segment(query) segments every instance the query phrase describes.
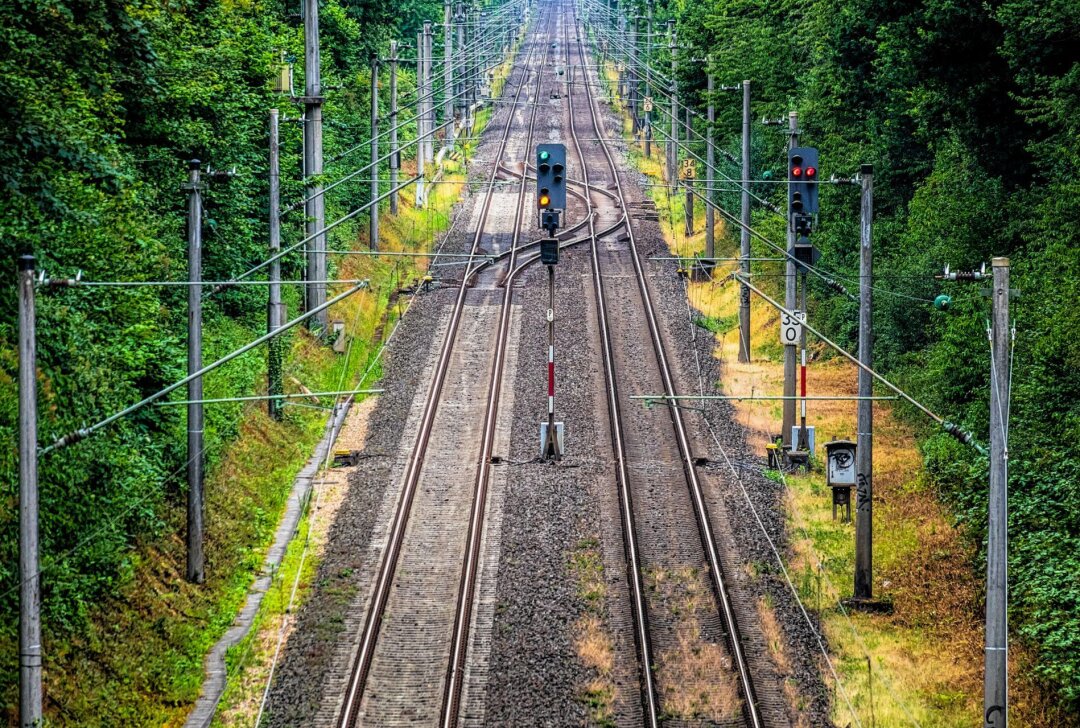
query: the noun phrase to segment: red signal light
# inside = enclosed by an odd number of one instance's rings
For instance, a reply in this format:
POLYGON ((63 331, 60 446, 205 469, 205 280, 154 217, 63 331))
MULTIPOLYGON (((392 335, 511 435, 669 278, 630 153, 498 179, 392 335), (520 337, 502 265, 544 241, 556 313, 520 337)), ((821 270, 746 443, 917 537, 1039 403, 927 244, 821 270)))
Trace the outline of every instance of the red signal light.
POLYGON ((792 172, 791 173, 793 177, 797 178, 802 176, 802 168, 797 166, 792 168, 792 172))
POLYGON ((812 167, 808 167, 806 171, 807 178, 808 177, 812 177, 816 176, 816 168, 812 167))

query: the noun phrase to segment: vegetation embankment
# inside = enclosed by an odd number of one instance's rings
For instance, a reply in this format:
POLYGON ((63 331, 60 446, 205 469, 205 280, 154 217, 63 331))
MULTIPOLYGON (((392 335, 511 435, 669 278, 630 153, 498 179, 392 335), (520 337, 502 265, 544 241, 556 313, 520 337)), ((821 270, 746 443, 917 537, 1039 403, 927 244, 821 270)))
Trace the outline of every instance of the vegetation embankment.
MULTIPOLYGON (((1070 333, 1080 322, 1073 301, 1080 285, 1080 253, 1070 238, 1080 219, 1075 200, 1080 192, 1072 170, 1080 160, 1080 139, 1075 122, 1080 101, 1080 63, 1069 49, 1080 43, 1080 28, 1069 5, 1031 0, 927 2, 904 5, 847 0, 823 0, 811 3, 719 0, 709 3, 669 3, 654 7, 655 28, 674 16, 680 45, 694 48, 708 63, 679 64, 680 99, 699 113, 692 122, 697 135, 705 134, 706 74, 711 70, 720 86, 752 80, 753 119, 778 119, 798 110, 801 143, 821 150, 820 177, 850 176, 865 162, 875 169, 875 359, 877 367, 934 410, 975 433, 988 432, 989 354, 985 327, 990 305, 979 284, 945 283, 933 279, 945 267, 974 270, 997 254, 1011 257, 1016 332, 1010 431, 1010 621, 1014 634, 1036 654, 1028 673, 1058 695, 1066 712, 1080 713, 1080 489, 1076 441, 1080 434, 1080 380, 1072 374, 1080 358, 1080 345, 1070 333), (937 311, 931 302, 940 292, 953 296, 951 310, 937 311)), ((987 460, 932 426, 905 405, 895 411, 911 427, 932 489, 964 536, 971 573, 983 573, 987 506, 987 460)), ((858 286, 858 193, 849 186, 823 185, 814 242, 822 254, 819 267, 853 291, 858 286)), ((752 193, 783 207, 786 129, 753 124, 752 193)), ((855 347, 856 305, 810 276, 809 316, 849 350, 855 347)), ((720 149, 738 160, 741 107, 735 94, 716 92, 717 138, 720 149)), ((753 227, 774 242, 785 240, 784 218, 755 205, 753 227)), ((772 291, 780 288, 776 263, 754 263, 755 278, 772 291)), ((717 199, 729 211, 738 211, 738 191, 722 184, 717 199)), ((739 166, 720 153, 720 170, 735 180, 741 177, 739 166)), ((653 50, 653 65, 666 75, 669 67, 665 49, 653 50)), ((774 252, 755 239, 754 255, 769 256, 774 252)), ((626 14, 644 15, 644 3, 632 3, 626 14)), ((665 99, 658 103, 666 130, 665 99)), ((700 136, 691 145, 702 155, 700 136)))
MULTIPOLYGON (((204 279, 227 281, 267 257, 267 121, 270 108, 282 107, 282 201, 285 206, 301 198, 299 116, 286 97, 270 90, 282 62, 304 57, 302 27, 283 5, 262 2, 116 3, 90 0, 5 6, 0 156, 5 193, 0 200, 0 249, 10 262, 17 252, 32 252, 49 275, 64 277, 81 270, 87 280, 185 280, 187 269, 183 182, 188 158, 239 172, 230 182, 205 187, 204 279)), ((205 651, 229 625, 260 563, 294 476, 322 432, 325 413, 300 400, 276 423, 256 404, 207 405, 207 584, 197 587, 184 581, 185 407, 148 407, 91 438, 41 459, 41 506, 46 714, 55 723, 77 725, 151 725, 179 723, 199 692, 205 651)), ((40 438, 43 443, 125 407, 184 375, 186 292, 179 288, 73 290, 41 294, 38 301, 40 438)), ((328 182, 368 163, 368 144, 346 154, 368 130, 369 54, 394 37, 411 37, 425 18, 441 17, 441 3, 347 4, 333 0, 321 4, 323 84, 327 91, 325 143, 328 182)), ((371 286, 331 310, 353 342, 349 355, 337 355, 298 328, 287 336, 286 391, 335 391, 357 382, 398 312, 391 295, 414 277, 414 264, 348 256, 331 261, 331 279, 369 278, 371 286)), ((0 608, 0 686, 5 714, 13 720, 17 690, 17 492, 14 265, 4 266, 0 320, 0 431, 9 445, 0 451, 0 483, 9 506, 0 520, 0 591, 9 596, 0 608)), ((205 295, 204 361, 211 362, 265 330, 265 287, 244 285, 205 295)), ((225 398, 265 391, 265 352, 256 350, 205 377, 205 397, 225 398)), ((403 215, 384 227, 383 245, 392 249, 423 247, 446 222, 446 209, 414 210, 403 197, 403 215)), ((359 206, 369 195, 366 181, 341 184, 326 197, 328 222, 359 206)), ((330 249, 365 245, 360 223, 341 225, 327 237, 330 249)), ((303 212, 293 211, 284 217, 284 244, 303 238, 303 212)), ((299 250, 283 259, 284 278, 296 281, 304 264, 299 250)), ((301 311, 301 287, 287 283, 284 294, 290 316, 301 311)), ((414 92, 414 76, 402 68, 398 84, 403 98, 414 92)), ((294 68, 296 88, 303 85, 301 64, 294 68)), ((411 140, 416 130, 406 125, 401 138, 411 140)))
MULTIPOLYGON (((920 456, 918 429, 893 402, 875 404, 875 595, 892 608, 888 613, 858 613, 840 602, 851 595, 854 569, 854 524, 832 519, 831 496, 819 467, 809 474, 770 475, 786 486, 792 546, 784 561, 800 599, 821 621, 838 679, 826 678, 833 692, 833 716, 838 724, 875 722, 884 725, 964 726, 978 721, 981 714, 983 602, 981 580, 973 565, 979 561, 969 525, 958 522, 920 456)), ((716 356, 724 361, 724 379, 715 385, 725 394, 769 395, 782 391, 783 349, 778 340, 779 316, 771 306, 756 297, 752 300, 752 362, 738 363, 738 286, 727 277, 737 266, 720 263, 711 281, 688 280, 687 293, 697 324, 717 337, 716 356)), ((1052 685, 1039 678, 1038 652, 1030 645, 1014 644, 1010 662, 1011 718, 1024 726, 1060 726, 1077 724, 1052 685)), ((661 228, 673 254, 685 258, 684 268, 704 252, 704 202, 695 197, 695 232, 688 236, 684 229, 685 197, 657 184, 649 193, 660 214, 661 228)), ((857 391, 856 369, 822 344, 811 342, 810 389, 814 395, 852 395, 857 391)), ((855 439, 855 408, 853 402, 812 402, 809 422, 817 427, 817 463, 823 459, 822 443, 835 439, 855 439)), ((764 467, 766 446, 782 417, 781 402, 748 400, 733 403, 738 421, 746 426, 752 444, 764 467)), ((770 604, 758 605, 773 657, 782 674, 789 668, 770 604)), ((646 159, 641 143, 630 149, 632 163, 655 183, 663 180, 662 149, 646 159)), ((718 257, 737 257, 738 240, 721 218, 716 231, 718 257)), ((751 577, 777 570, 776 563, 752 564, 751 577)), ((775 288, 766 271, 758 283, 775 288)), ((626 116, 623 131, 630 134, 631 124, 626 116)))

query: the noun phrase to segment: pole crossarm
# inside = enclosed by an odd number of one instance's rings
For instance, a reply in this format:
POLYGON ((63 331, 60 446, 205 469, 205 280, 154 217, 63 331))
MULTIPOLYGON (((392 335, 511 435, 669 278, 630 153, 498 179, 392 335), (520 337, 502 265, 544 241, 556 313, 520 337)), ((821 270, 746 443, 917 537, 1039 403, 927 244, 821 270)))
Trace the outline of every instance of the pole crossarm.
MULTIPOLYGON (((981 454, 987 454, 986 447, 977 441, 973 434, 935 413, 873 369, 865 366, 853 355, 834 342, 806 321, 802 320, 800 324, 826 344, 894 392, 901 398, 914 406, 941 426, 943 430, 962 443, 971 447, 981 454)), ((730 277, 742 283, 777 310, 794 318, 794 312, 786 308, 737 272, 733 272, 730 277)))
POLYGON ((215 287, 212 292, 218 292, 241 280, 317 238, 367 210, 373 205, 415 183, 421 177, 417 176, 402 183, 396 188, 384 193, 374 200, 368 202, 316 232, 307 236, 300 241, 282 250, 275 255, 261 262, 227 282, 215 287))

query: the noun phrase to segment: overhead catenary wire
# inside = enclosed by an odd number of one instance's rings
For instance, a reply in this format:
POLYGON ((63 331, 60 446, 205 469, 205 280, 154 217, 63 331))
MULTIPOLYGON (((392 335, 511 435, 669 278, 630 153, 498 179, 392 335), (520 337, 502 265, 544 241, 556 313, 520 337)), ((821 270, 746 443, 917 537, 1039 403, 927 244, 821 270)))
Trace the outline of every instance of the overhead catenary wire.
MULTIPOLYGON (((827 337, 804 319, 802 325, 826 344, 858 366, 910 404, 939 424, 948 433, 964 444, 971 446, 981 454, 986 454, 986 449, 982 444, 975 440, 973 435, 935 413, 902 389, 871 368, 866 366, 855 356, 851 354, 827 337)), ((730 277, 742 283, 779 311, 794 317, 794 313, 780 304, 737 272, 733 272, 730 277)))
POLYGON ((122 418, 127 416, 152 403, 193 380, 199 378, 288 330, 364 288, 364 284, 352 286, 343 293, 308 311, 289 322, 220 358, 214 362, 135 403, 87 427, 80 428, 57 439, 50 445, 40 450, 42 456, 82 440, 122 418))

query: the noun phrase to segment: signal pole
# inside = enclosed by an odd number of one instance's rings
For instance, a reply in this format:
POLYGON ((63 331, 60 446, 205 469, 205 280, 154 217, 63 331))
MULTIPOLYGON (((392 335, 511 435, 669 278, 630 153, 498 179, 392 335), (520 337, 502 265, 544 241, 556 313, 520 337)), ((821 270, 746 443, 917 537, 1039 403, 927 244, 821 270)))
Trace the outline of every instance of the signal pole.
POLYGON ((555 343, 555 314, 555 266, 550 264, 545 266, 548 270, 549 288, 549 308, 547 313, 549 346, 548 351, 548 425, 544 447, 544 458, 551 460, 561 460, 561 454, 557 434, 557 425, 555 419, 555 363, 554 359, 555 343))
MULTIPOLYGON (((317 178, 323 171, 322 130, 322 105, 320 67, 319 21, 319 0, 304 0, 305 76, 305 115, 303 128, 304 142, 304 176, 307 181, 305 209, 306 225, 306 237, 314 236, 307 257, 307 271, 306 302, 307 310, 313 310, 325 303, 327 274, 326 257, 326 233, 322 232, 325 227, 325 203, 321 184, 311 182, 311 178, 317 178)), ((308 327, 312 330, 327 331, 328 314, 325 309, 308 319, 308 327)))
POLYGON ((42 658, 40 600, 37 434, 36 359, 35 262, 33 255, 22 255, 18 261, 19 381, 19 573, 20 581, 19 662, 20 683, 19 706, 20 726, 36 728, 42 724, 42 658))
MULTIPOLYGON (((750 197, 749 188, 751 173, 751 123, 750 116, 751 84, 750 80, 743 80, 742 161, 741 221, 742 225, 740 240, 740 269, 744 277, 749 277, 751 248, 750 235, 750 197)), ((750 327, 750 289, 744 282, 740 287, 739 321, 740 329, 740 343, 738 355, 738 362, 748 363, 750 359, 750 327)))
POLYGON ((374 250, 379 250, 379 206, 377 201, 379 196, 379 180, 377 160, 379 156, 378 127, 379 102, 378 95, 378 82, 379 62, 377 57, 373 54, 370 60, 371 85, 370 114, 371 140, 370 139, 371 173, 370 191, 371 203, 369 211, 369 249, 374 250))
POLYGON ((860 170, 861 196, 860 213, 860 297, 858 343, 858 356, 861 366, 858 375, 857 435, 856 462, 856 526, 854 599, 870 601, 873 597, 872 579, 873 501, 873 422, 872 377, 867 371, 873 367, 872 277, 873 165, 863 164, 860 170))
MULTIPOLYGON (((398 114, 397 79, 398 55, 398 46, 397 41, 390 41, 390 48, 389 89, 390 101, 390 136, 389 140, 390 148, 389 170, 390 190, 396 189, 398 181, 398 172, 400 161, 400 151, 398 147, 398 134, 397 130, 398 114)), ((398 202, 398 195, 395 191, 390 197, 389 208, 390 214, 397 215, 399 211, 398 202)))
MULTIPOLYGON (((783 404, 782 433, 782 444, 791 450, 793 446, 791 435, 795 420, 796 392, 796 344, 784 345, 784 382, 783 393, 785 397, 783 404)), ((791 205, 789 196, 787 219, 787 252, 785 286, 785 309, 794 310, 797 305, 797 290, 796 267, 793 259, 795 239, 791 205)), ((789 114, 789 149, 797 147, 799 134, 797 112, 792 110, 789 114)))
MULTIPOLYGON (((280 250, 280 164, 279 141, 279 111, 273 108, 270 112, 269 199, 269 255, 274 258, 280 250)), ((267 324, 268 333, 273 332, 283 324, 280 282, 281 278, 280 259, 273 259, 269 266, 268 276, 270 283, 268 293, 267 324)), ((272 397, 283 394, 282 369, 282 343, 280 337, 274 337, 268 342, 267 383, 268 394, 272 397)), ((272 419, 280 420, 282 416, 282 400, 271 398, 267 400, 268 414, 272 419)))
POLYGON ((992 296, 990 426, 990 454, 985 659, 984 704, 983 728, 1005 728, 1008 723, 1008 693, 1007 670, 1008 646, 1007 621, 1007 520, 1008 414, 1011 376, 1010 365, 1009 304, 1010 260, 1004 256, 992 259, 993 283, 992 296))
MULTIPOLYGON (((188 486, 187 513, 187 580, 200 585, 204 580, 203 527, 203 392, 201 376, 188 382, 187 393, 189 403, 187 407, 187 464, 188 486)), ((185 188, 189 196, 188 233, 189 291, 188 304, 188 376, 202 370, 201 341, 202 329, 201 242, 201 226, 202 204, 200 190, 200 160, 194 159, 189 162, 189 180, 185 188)))

